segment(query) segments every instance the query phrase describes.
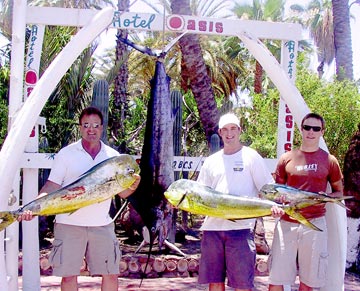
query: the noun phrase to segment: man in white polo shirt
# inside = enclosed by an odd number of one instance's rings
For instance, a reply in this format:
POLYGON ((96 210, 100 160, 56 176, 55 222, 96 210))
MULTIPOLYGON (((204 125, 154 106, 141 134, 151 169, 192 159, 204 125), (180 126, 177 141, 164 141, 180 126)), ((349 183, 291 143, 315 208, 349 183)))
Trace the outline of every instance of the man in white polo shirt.
MULTIPOLYGON (((102 275, 102 282, 101 291, 118 291, 119 262, 121 255, 119 244, 114 231, 114 224, 109 214, 111 199, 103 202, 84 207, 71 214, 58 214, 55 219, 53 248, 48 258, 53 268, 53 275, 62 277, 61 290, 78 290, 77 277, 80 273, 80 268, 85 256, 89 269, 90 275, 102 275)), ((88 107, 83 110, 79 118, 79 127, 82 139, 65 147, 55 156, 55 160, 48 179, 40 191, 39 195, 46 195, 75 181, 78 177, 97 164, 111 157, 119 155, 117 151, 106 145, 100 140, 103 130, 103 117, 100 111, 94 107, 88 107)), ((136 179, 133 185, 119 194, 121 198, 126 198, 134 192, 140 181, 140 175, 134 174, 136 179)), ((18 220, 29 220, 33 217, 31 212, 27 212, 18 220)))

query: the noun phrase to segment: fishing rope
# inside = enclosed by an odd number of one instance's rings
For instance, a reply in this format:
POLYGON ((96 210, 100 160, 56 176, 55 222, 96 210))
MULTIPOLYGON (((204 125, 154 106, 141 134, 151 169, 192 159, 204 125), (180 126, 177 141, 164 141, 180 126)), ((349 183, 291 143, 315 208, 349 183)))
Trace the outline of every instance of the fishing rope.
POLYGON ((127 199, 118 211, 113 218, 111 222, 115 222, 115 221, 120 214, 122 213, 129 202, 127 199))

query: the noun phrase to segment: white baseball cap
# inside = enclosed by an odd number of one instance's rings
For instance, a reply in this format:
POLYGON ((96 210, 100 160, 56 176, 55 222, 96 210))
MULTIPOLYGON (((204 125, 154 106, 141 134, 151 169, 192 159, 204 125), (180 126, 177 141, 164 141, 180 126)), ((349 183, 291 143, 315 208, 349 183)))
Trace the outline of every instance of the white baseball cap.
POLYGON ((231 113, 228 113, 220 117, 219 123, 219 127, 220 129, 224 127, 225 125, 230 124, 234 124, 240 127, 240 122, 238 118, 235 114, 231 113))

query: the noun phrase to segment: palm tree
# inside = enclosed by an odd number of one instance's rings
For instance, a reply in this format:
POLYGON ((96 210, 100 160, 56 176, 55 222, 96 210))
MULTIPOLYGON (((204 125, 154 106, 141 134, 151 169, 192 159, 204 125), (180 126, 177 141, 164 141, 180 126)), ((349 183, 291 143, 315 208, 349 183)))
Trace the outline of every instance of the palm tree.
POLYGON ((301 23, 305 27, 309 29, 312 38, 317 48, 317 54, 319 62, 320 62, 317 68, 318 74, 321 79, 324 73, 324 66, 331 64, 335 57, 334 38, 334 31, 331 0, 312 0, 306 7, 296 4, 289 7, 295 15, 289 19, 301 23))
MULTIPOLYGON (((119 40, 119 38, 127 38, 128 34, 127 30, 118 29, 116 36, 115 59, 115 65, 119 65, 119 70, 115 78, 114 83, 114 89, 113 93, 114 97, 113 102, 113 110, 110 116, 111 131, 114 138, 122 140, 124 139, 124 129, 123 125, 126 117, 127 111, 128 98, 127 94, 128 82, 128 64, 127 47, 124 43, 119 40)), ((130 0, 118 0, 118 11, 129 11, 130 0)))
MULTIPOLYGON (((194 34, 188 35, 179 40, 179 45, 182 52, 182 72, 184 72, 187 79, 184 83, 189 85, 192 91, 197 104, 201 122, 203 126, 207 140, 210 141, 211 135, 217 132, 217 125, 219 118, 219 114, 215 100, 214 93, 204 60, 198 36, 194 34)), ((191 9, 188 0, 171 0, 171 9, 174 14, 191 15, 191 9)))
MULTIPOLYGON (((294 18, 300 23, 309 28, 311 36, 314 40, 317 50, 318 59, 320 63, 317 69, 320 79, 324 73, 324 64, 328 65, 332 63, 335 58, 336 62, 336 72, 338 80, 353 79, 353 59, 352 55, 351 34, 349 10, 348 1, 344 0, 312 0, 305 8, 300 5, 293 5, 289 8, 300 15, 294 18)), ((350 5, 360 2, 356 0, 350 5)))
MULTIPOLYGON (((247 19, 263 21, 281 21, 283 18, 283 13, 285 1, 283 0, 268 0, 264 1, 260 0, 253 0, 252 5, 248 4, 241 5, 236 3, 232 10, 237 17, 241 19, 247 19)), ((255 75, 254 80, 254 92, 258 94, 262 93, 263 71, 262 67, 258 61, 256 61, 255 75)), ((271 43, 271 41, 267 41, 268 47, 271 43)), ((278 45, 275 47, 279 47, 278 45)))
MULTIPOLYGON (((97 46, 96 42, 86 50, 85 50, 64 76, 50 97, 42 113, 47 118, 48 126, 53 129, 48 132, 50 150, 57 151, 63 146, 72 141, 77 135, 74 119, 79 111, 89 102, 90 92, 94 78, 92 71, 94 64, 93 54, 97 46)), ((46 26, 40 65, 39 75, 41 76, 53 60, 57 55, 69 41, 72 36, 77 32, 77 28, 72 27, 46 26)), ((51 2, 53 1, 29 1, 28 5, 47 6, 85 8, 98 8, 109 3, 109 1, 96 0, 92 1, 87 1, 83 0, 77 1, 63 1, 51 2)), ((1 30, 4 36, 11 38, 10 25, 8 28, 7 23, 11 23, 12 1, 4 1, 1 17, 3 18, 1 30)))
MULTIPOLYGON (((208 141, 210 137, 216 130, 218 119, 217 107, 214 96, 216 94, 227 97, 237 89, 237 77, 241 74, 245 75, 243 71, 242 63, 235 64, 226 56, 226 48, 223 44, 223 40, 219 38, 212 38, 204 36, 200 38, 195 35, 185 35, 179 42, 180 47, 182 54, 179 60, 179 54, 175 54, 177 59, 176 63, 168 62, 174 65, 173 69, 177 70, 181 67, 181 83, 176 76, 180 73, 172 74, 172 70, 167 70, 174 83, 182 88, 186 92, 191 89, 197 104, 200 118, 208 141)), ((224 9, 230 1, 224 1, 220 3, 214 0, 210 1, 199 0, 175 1, 164 0, 159 2, 161 2, 163 9, 169 13, 196 15, 200 15, 210 17, 218 13, 223 13, 224 9)), ((151 7, 158 13, 164 13, 151 1, 142 0, 151 7)), ((162 33, 149 33, 147 36, 168 37, 162 33)), ((168 59, 173 51, 176 51, 175 47, 168 55, 168 59)), ((159 40, 160 48, 162 42, 159 40)))
POLYGON ((11 37, 11 26, 12 2, 7 0, 4 0, 3 3, 0 4, 0 27, 1 33, 5 38, 10 39, 11 37))
POLYGON ((10 44, 0 48, 0 150, 4 140, 7 132, 8 116, 8 95, 9 91, 10 73, 10 44))
POLYGON ((333 23, 334 27, 334 43, 335 49, 336 69, 337 79, 341 81, 345 79, 353 80, 353 58, 351 38, 351 33, 348 0, 332 0, 333 23))
MULTIPOLYGON (((196 101, 200 117, 201 122, 203 126, 207 140, 210 141, 211 135, 217 132, 217 125, 219 118, 219 111, 218 111, 214 96, 214 91, 211 85, 211 79, 208 75, 206 65, 204 60, 198 35, 193 34, 184 36, 179 42, 182 53, 182 73, 185 78, 183 84, 188 84, 192 91, 196 101)), ((202 7, 212 13, 216 12, 217 10, 225 7, 226 1, 216 7, 212 1, 192 1, 192 8, 188 0, 171 0, 171 6, 172 12, 175 14, 191 15, 192 11, 200 11, 198 8, 202 7)))

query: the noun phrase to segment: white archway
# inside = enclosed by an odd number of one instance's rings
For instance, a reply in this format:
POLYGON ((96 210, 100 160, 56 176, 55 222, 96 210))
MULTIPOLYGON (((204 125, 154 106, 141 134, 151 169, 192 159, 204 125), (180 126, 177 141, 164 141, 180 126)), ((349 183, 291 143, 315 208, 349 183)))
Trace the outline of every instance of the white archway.
MULTIPOLYGON (((189 33, 238 36, 267 72, 272 81, 276 85, 291 111, 297 124, 300 124, 302 118, 309 110, 302 97, 289 76, 284 70, 259 39, 282 39, 284 47, 286 41, 292 41, 297 44, 301 37, 301 27, 296 24, 277 23, 205 18, 183 15, 168 15, 165 28, 163 15, 140 13, 124 13, 114 12, 110 9, 105 9, 99 12, 92 10, 69 9, 42 7, 26 7, 26 0, 21 0, 18 7, 14 7, 13 44, 13 52, 12 59, 18 63, 11 63, 12 76, 10 90, 10 100, 11 104, 9 118, 11 127, 0 153, 0 179, 3 190, 0 197, 0 205, 6 205, 13 183, 8 177, 16 177, 17 172, 23 165, 24 150, 31 131, 37 121, 42 108, 53 89, 82 50, 103 30, 110 25, 110 28, 167 31, 182 31, 187 30, 189 33), (25 103, 21 104, 23 81, 24 37, 25 25, 30 24, 76 26, 83 27, 52 63, 36 85, 25 103)), ((328 205, 327 218, 329 225, 329 248, 331 252, 329 259, 329 275, 328 285, 321 290, 336 291, 343 290, 343 281, 345 268, 346 242, 346 215, 344 210, 335 205, 328 205)), ((10 274, 8 284, 7 280, 3 244, 0 245, 0 290, 17 290, 17 274, 10 274)), ((30 161, 38 168, 44 167, 43 156, 35 153, 26 155, 28 162, 30 161)), ((279 130, 288 129, 280 123, 279 130)), ((323 141, 321 145, 326 150, 326 146, 323 141)), ((2 231, 0 239, 4 239, 2 231)), ((296 57, 296 44, 294 53, 296 57)), ((285 144, 286 140, 280 141, 285 144)))

